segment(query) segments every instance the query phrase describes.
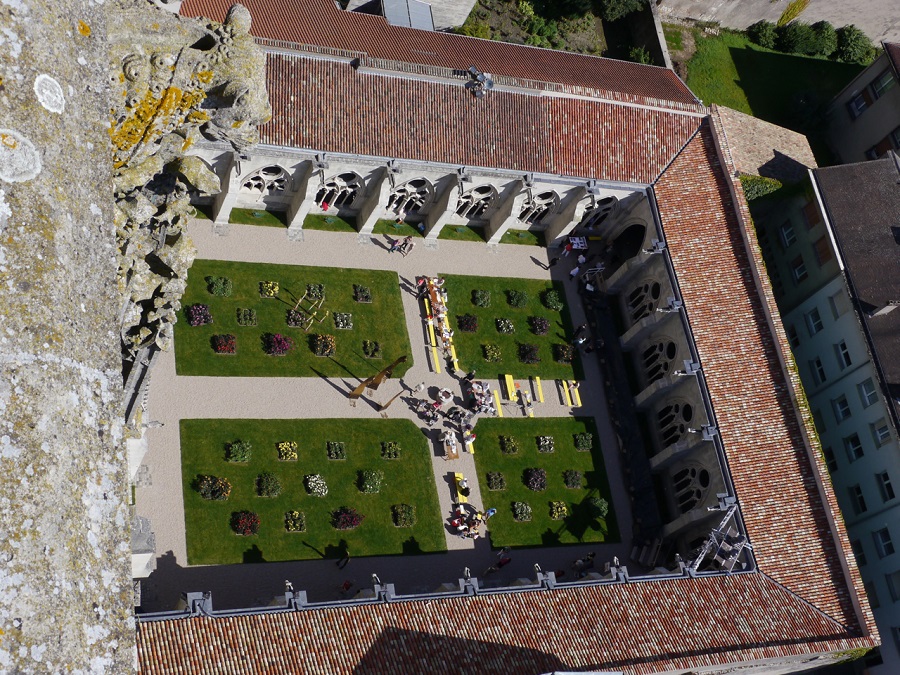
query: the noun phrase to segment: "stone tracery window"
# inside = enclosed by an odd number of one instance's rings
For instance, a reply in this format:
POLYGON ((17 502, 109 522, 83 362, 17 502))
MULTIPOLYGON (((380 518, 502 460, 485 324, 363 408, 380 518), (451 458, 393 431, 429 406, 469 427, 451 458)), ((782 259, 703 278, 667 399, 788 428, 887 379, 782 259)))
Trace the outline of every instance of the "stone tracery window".
POLYGON ((456 209, 456 214, 464 218, 473 219, 481 217, 485 210, 490 207, 497 195, 496 189, 490 185, 482 185, 471 189, 461 195, 459 198, 456 209))
POLYGON ((657 414, 657 423, 664 448, 676 443, 683 438, 688 431, 688 426, 693 418, 693 406, 685 402, 672 402, 661 408, 657 414))
POLYGON ((433 189, 431 183, 426 179, 421 177, 410 180, 395 188, 389 199, 387 208, 400 216, 407 214, 413 214, 419 211, 430 197, 433 189))
POLYGON ((581 226, 587 229, 594 229, 604 222, 613 212, 617 206, 619 200, 615 197, 611 196, 599 200, 592 206, 586 209, 581 222, 581 226))
POLYGON ((671 367, 677 354, 677 347, 674 341, 664 339, 651 344, 644 349, 641 355, 642 368, 649 384, 650 384, 662 378, 671 372, 671 367))
POLYGON ((559 203, 559 197, 555 191, 547 191, 534 195, 529 191, 528 196, 525 201, 522 209, 519 214, 518 218, 522 223, 533 224, 538 223, 549 213, 555 210, 559 203))
POLYGON ((260 197, 278 193, 282 193, 286 190, 289 177, 288 172, 281 167, 276 165, 272 165, 263 168, 252 174, 242 182, 241 192, 246 193, 259 195, 260 197))
POLYGON ((626 300, 633 324, 649 315, 657 308, 661 294, 661 285, 658 281, 646 280, 630 292, 626 300))
POLYGON ((676 503, 681 513, 687 513, 701 502, 710 484, 710 474, 705 468, 690 466, 679 470, 672 475, 672 482, 676 503))
POLYGON ((346 172, 334 176, 323 182, 315 197, 316 202, 321 208, 326 204, 330 207, 339 207, 352 204, 363 184, 362 178, 354 172, 346 172))

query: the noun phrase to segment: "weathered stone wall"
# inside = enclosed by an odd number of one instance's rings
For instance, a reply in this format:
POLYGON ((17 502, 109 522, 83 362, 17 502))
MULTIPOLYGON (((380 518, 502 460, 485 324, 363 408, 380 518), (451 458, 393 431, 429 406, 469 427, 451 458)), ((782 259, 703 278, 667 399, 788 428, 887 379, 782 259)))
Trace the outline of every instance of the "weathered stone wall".
POLYGON ((129 554, 128 488, 122 429, 121 351, 116 322, 119 306, 112 178, 108 132, 110 103, 104 3, 85 0, 0 0, 0 291, 0 672, 131 672, 135 662, 129 554))

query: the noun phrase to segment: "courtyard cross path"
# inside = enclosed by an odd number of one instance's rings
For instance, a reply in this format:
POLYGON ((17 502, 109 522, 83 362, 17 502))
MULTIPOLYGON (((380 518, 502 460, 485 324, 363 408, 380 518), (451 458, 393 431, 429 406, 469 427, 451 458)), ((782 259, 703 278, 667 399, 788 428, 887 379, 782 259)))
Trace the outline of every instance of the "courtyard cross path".
MULTIPOLYGON (((415 277, 451 274, 547 279, 550 273, 533 262, 532 256, 546 262, 546 248, 511 244, 494 249, 478 243, 441 241, 438 251, 419 246, 408 256, 388 253, 384 235, 373 235, 372 244, 359 244, 351 234, 308 231, 303 242, 289 242, 283 229, 269 227, 232 225, 228 236, 213 235, 210 221, 192 220, 188 228, 200 258, 266 263, 390 270, 399 273, 404 316, 411 340, 413 364, 401 381, 393 377, 381 385, 373 401, 366 395, 352 407, 346 394, 360 382, 355 378, 302 378, 177 376, 173 349, 161 355, 152 373, 145 421, 158 422, 147 429, 149 451, 143 462, 149 470, 151 484, 137 489, 137 514, 149 518, 156 538, 156 551, 181 567, 187 566, 178 420, 198 418, 292 419, 299 418, 407 418, 421 428, 425 425, 401 398, 382 414, 377 408, 397 393, 410 390, 422 381, 427 385, 426 394, 444 386, 453 391, 456 405, 462 404, 459 376, 447 372, 446 362, 441 362, 441 375, 433 372, 420 304, 415 295, 415 277)), ((585 355, 587 379, 579 390, 586 405, 574 413, 595 418, 623 544, 591 545, 600 559, 627 558, 625 547, 631 538, 630 505, 622 484, 617 445, 607 417, 605 396, 593 356, 585 355)), ((451 476, 458 471, 471 480, 469 502, 479 510, 483 505, 472 454, 461 451, 457 460, 445 461, 438 436, 448 421, 442 417, 429 434, 432 465, 442 516, 449 516, 456 495, 451 476)), ((449 552, 469 553, 464 562, 477 574, 491 563, 490 547, 482 540, 463 539, 450 533, 442 520, 449 552)), ((566 417, 572 410, 563 404, 551 380, 544 383, 545 404, 534 404, 535 416, 566 417)), ((412 564, 421 583, 437 585, 461 576, 462 569, 449 571, 434 563, 424 570, 412 564)), ((574 326, 584 321, 584 314, 573 284, 566 280, 566 291, 574 326)), ((389 558, 387 583, 399 577, 406 559, 389 558)), ((334 587, 337 576, 331 560, 327 562, 319 582, 334 587)), ((579 547, 559 547, 558 559, 571 561, 580 551, 579 547)), ((504 417, 523 417, 520 406, 504 401, 504 417)), ((568 277, 563 263, 552 270, 568 277)), ((556 565, 544 555, 544 566, 556 565)), ((309 579, 308 567, 303 567, 303 577, 309 579)), ((401 317, 385 317, 384 321, 396 321, 401 317)))

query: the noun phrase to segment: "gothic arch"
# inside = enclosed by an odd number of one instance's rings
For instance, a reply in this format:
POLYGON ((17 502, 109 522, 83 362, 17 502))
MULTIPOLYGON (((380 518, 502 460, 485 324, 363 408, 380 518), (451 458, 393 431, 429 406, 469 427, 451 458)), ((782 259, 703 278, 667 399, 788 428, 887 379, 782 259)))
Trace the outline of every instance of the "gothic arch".
POLYGON ((640 366, 648 385, 668 375, 673 372, 673 365, 678 353, 678 347, 674 339, 662 336, 646 344, 640 354, 640 366))
POLYGON ((643 247, 647 231, 647 225, 642 222, 631 222, 615 236, 612 241, 613 254, 618 260, 625 261, 637 255, 643 247))
POLYGON ((598 200, 585 210, 579 227, 591 230, 596 228, 611 216, 616 211, 618 204, 618 200, 615 196, 611 196, 598 200))
POLYGON ((333 176, 322 183, 315 197, 316 202, 321 208, 332 207, 339 208, 343 206, 351 206, 364 184, 363 179, 354 172, 345 172, 340 174, 333 176))
POLYGON ((456 214, 464 218, 471 219, 475 219, 480 218, 483 214, 492 204, 497 196, 497 191, 492 185, 484 184, 473 188, 460 195, 457 203, 456 214))
POLYGON ((657 309, 661 297, 662 289, 662 284, 657 280, 652 278, 648 278, 643 280, 629 292, 625 299, 627 307, 632 324, 637 322, 649 315, 657 309))
POLYGON ((689 430, 690 424, 694 417, 694 408, 692 404, 679 398, 668 402, 657 411, 657 426, 662 443, 662 447, 667 447, 676 443, 682 439, 689 430))
POLYGON ((387 208, 400 216, 417 213, 430 198, 433 192, 433 186, 425 177, 419 177, 408 181, 396 187, 392 192, 389 198, 387 208))
POLYGON ((556 192, 551 190, 542 192, 535 195, 529 189, 528 194, 518 217, 521 222, 529 224, 538 224, 549 213, 557 210, 560 201, 559 196, 556 192))
POLYGON ((709 489, 711 482, 711 476, 708 470, 701 465, 695 463, 691 463, 671 473, 671 482, 675 504, 681 513, 687 513, 703 501, 709 489))
POLYGON ((289 189, 290 177, 286 169, 278 165, 269 165, 254 172, 242 180, 240 193, 258 195, 259 199, 273 195, 282 195, 289 189))

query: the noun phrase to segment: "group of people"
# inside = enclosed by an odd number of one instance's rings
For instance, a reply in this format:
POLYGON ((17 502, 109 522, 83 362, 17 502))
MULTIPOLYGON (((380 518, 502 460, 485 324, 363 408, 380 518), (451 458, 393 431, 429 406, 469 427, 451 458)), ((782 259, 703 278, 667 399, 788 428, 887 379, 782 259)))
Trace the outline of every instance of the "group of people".
POLYGON ((474 539, 481 537, 480 527, 496 513, 496 509, 491 508, 484 512, 478 511, 470 514, 461 503, 457 507, 450 521, 450 526, 455 529, 457 536, 474 539))
POLYGON ((397 239, 393 240, 388 252, 391 253, 398 251, 405 257, 414 248, 415 244, 412 240, 412 236, 408 236, 402 239, 397 239))
POLYGON ((496 415, 495 402, 488 383, 484 382, 472 381, 470 384, 469 406, 476 413, 496 415))

